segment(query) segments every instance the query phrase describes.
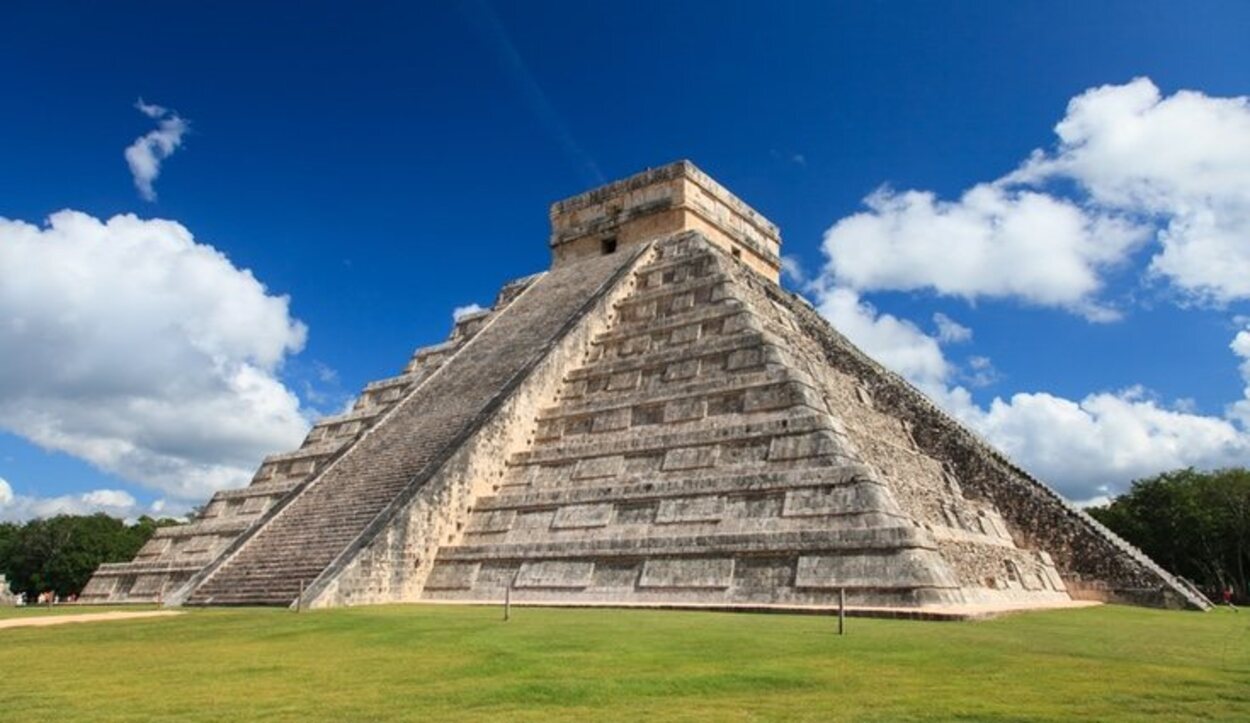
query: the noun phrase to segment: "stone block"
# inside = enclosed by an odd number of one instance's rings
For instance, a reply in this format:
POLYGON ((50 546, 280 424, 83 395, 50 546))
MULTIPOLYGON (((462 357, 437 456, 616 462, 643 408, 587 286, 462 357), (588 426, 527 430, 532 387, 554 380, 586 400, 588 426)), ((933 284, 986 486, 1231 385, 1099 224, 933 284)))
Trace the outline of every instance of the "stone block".
POLYGON ((707 402, 701 398, 692 398, 668 402, 664 408, 663 419, 665 423, 670 423, 701 419, 706 414, 707 402))
POLYGON ((734 371, 759 366, 762 364, 764 359, 762 351, 759 347, 748 348, 735 350, 729 353, 725 367, 727 371, 734 371))
POLYGON ((719 589, 728 588, 733 582, 734 560, 730 558, 663 558, 646 560, 639 581, 639 588, 678 588, 719 589))
POLYGON ((800 459, 819 456, 836 454, 842 451, 840 445, 833 434, 827 431, 820 431, 806 434, 776 437, 772 439, 769 449, 768 458, 771 461, 800 459))
POLYGON ((665 405, 659 404, 649 405, 634 407, 632 411, 631 426, 641 426, 658 424, 664 421, 665 413, 665 405))
POLYGON ((573 470, 572 478, 577 480, 602 478, 619 476, 622 472, 624 467, 624 456, 616 455, 614 456, 596 457, 579 460, 573 470))
POLYGON ((745 390, 743 402, 743 412, 750 413, 785 408, 794 404, 795 397, 792 385, 782 384, 760 387, 756 387, 745 390))
POLYGON ((676 328, 670 334, 668 341, 669 346, 676 346, 691 343, 697 341, 700 336, 701 325, 696 323, 676 328))
POLYGON ((728 335, 750 330, 758 330, 758 322, 748 313, 744 311, 727 317, 722 328, 722 334, 728 335))
POLYGON ((517 516, 515 510, 490 510, 473 512, 470 517, 465 531, 472 533, 500 533, 508 531, 512 526, 517 516))
POLYGON ((622 357, 628 357, 644 353, 650 350, 652 342, 651 336, 646 335, 626 338, 618 347, 618 355, 622 357))
POLYGON ((790 490, 786 492, 782 513, 783 517, 797 517, 820 516, 878 511, 892 508, 885 492, 876 485, 858 485, 846 487, 821 487, 790 490))
POLYGON ((606 389, 609 391, 627 391, 637 389, 641 375, 640 371, 634 370, 613 374, 608 378, 606 389))
POLYGON ((473 562, 450 562, 448 563, 436 563, 427 579, 425 587, 431 590, 467 590, 472 588, 476 580, 479 568, 479 563, 473 562))
POLYGON ((586 561, 540 560, 523 562, 516 578, 515 588, 562 588, 575 589, 588 587, 592 583, 595 563, 586 561))
POLYGON ((538 421, 535 433, 535 439, 538 441, 550 441, 559 439, 562 435, 563 429, 563 419, 545 419, 538 421))
POLYGON ((724 498, 720 496, 704 496, 700 497, 665 499, 660 501, 655 520, 657 524, 673 523, 718 521, 724 516, 725 504, 724 498))
POLYGON ((596 433, 600 433, 619 430, 629 428, 631 421, 631 409, 627 407, 600 412, 594 416, 592 432, 596 433))
POLYGON ((595 564, 593 579, 593 587, 601 589, 606 588, 612 588, 627 590, 634 588, 639 576, 640 567, 639 563, 631 561, 600 561, 595 564))
POLYGON ((602 527, 608 525, 611 521, 615 505, 609 503, 603 504, 569 505, 557 509, 551 524, 551 529, 572 529, 602 527))
POLYGON ((673 449, 666 452, 661 468, 664 471, 684 470, 711 467, 717 463, 719 448, 715 446, 705 446, 673 449))
POLYGON ((856 553, 800 556, 797 563, 795 588, 826 589, 869 587, 958 587, 957 583, 937 554, 926 550, 900 550, 880 554, 856 553))
POLYGON ((669 382, 693 378, 699 373, 699 359, 689 359, 671 363, 665 368, 664 377, 664 381, 669 382))

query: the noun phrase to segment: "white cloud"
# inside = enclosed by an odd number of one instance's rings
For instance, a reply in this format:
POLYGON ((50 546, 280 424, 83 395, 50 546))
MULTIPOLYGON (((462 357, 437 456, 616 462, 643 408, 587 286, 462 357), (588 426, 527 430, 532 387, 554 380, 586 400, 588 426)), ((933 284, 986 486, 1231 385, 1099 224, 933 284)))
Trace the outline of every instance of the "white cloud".
POLYGON ((182 139, 188 128, 188 123, 175 112, 158 105, 148 104, 139 98, 134 107, 148 117, 158 121, 158 127, 137 139, 125 150, 124 155, 131 172, 136 187, 143 199, 150 201, 156 200, 156 194, 153 184, 160 173, 163 160, 171 156, 182 143, 182 139))
POLYGON ((944 357, 937 340, 925 334, 912 323, 888 314, 879 313, 875 307, 859 298, 857 293, 849 289, 835 287, 816 290, 817 310, 838 330, 869 355, 886 366, 903 375, 927 391, 939 390, 951 372, 950 366, 944 357))
POLYGON ((485 310, 485 308, 475 303, 471 303, 464 306, 459 306, 454 308, 452 314, 454 322, 458 322, 463 318, 472 314, 475 314, 485 310))
POLYGON ((1151 216, 1162 226, 1158 239, 1162 248, 1151 260, 1150 270, 1194 297, 1219 303, 1250 297, 1250 117, 1250 99, 1212 97, 1195 91, 1181 91, 1165 98, 1149 78, 1139 78, 1123 85, 1107 85, 1087 91, 1070 101, 1065 118, 1054 128, 1061 142, 1053 154, 1038 152, 1010 179, 1014 182, 1040 183, 1055 178, 1076 180, 1098 206, 1151 216))
POLYGON ((1244 391, 1244 398, 1231 405, 1229 412, 1230 416, 1239 420, 1246 429, 1250 431, 1250 328, 1238 332, 1230 346, 1235 355, 1241 359, 1240 370, 1243 379, 1246 384, 1244 391))
POLYGON ((1186 299, 1221 304, 1250 297, 1250 100, 1183 91, 1165 97, 1148 78, 1093 89, 1073 98, 1055 130, 1059 141, 1052 152, 1037 151, 1015 171, 999 179, 973 185, 955 201, 942 200, 929 191, 879 189, 865 199, 866 210, 835 222, 824 234, 827 265, 808 286, 826 317, 855 343, 903 375, 1017 461, 1077 501, 1123 490, 1130 479, 1182 466, 1210 467, 1250 464, 1250 328, 1239 332, 1231 344, 1246 382, 1246 392, 1220 416, 1199 414, 1184 400, 1165 406, 1140 388, 1096 392, 1074 401, 1041 391, 996 398, 982 408, 956 380, 975 387, 998 379, 990 360, 971 356, 966 371, 946 360, 939 344, 960 341, 963 333, 935 316, 936 339, 905 320, 878 314, 860 295, 874 291, 928 291, 969 300, 1006 299, 1072 311, 1096 322, 1116 319, 1120 312, 1105 299, 1108 271, 1128 267, 1136 250, 1153 243, 1145 278, 1164 279, 1186 299))
POLYGON ((308 427, 296 398, 275 376, 286 355, 302 349, 307 329, 290 316, 288 297, 271 295, 249 270, 239 269, 214 248, 197 242, 180 223, 118 215, 105 222, 80 212, 64 211, 52 215, 44 227, 0 217, 0 348, 6 350, 0 368, 0 427, 46 448, 74 454, 98 467, 182 500, 201 500, 212 491, 246 483, 262 455, 297 446, 308 427))
POLYGON ((134 497, 122 490, 100 489, 80 494, 45 497, 14 494, 10 484, 0 477, 0 521, 23 521, 33 518, 45 518, 62 514, 83 515, 101 512, 126 519, 132 519, 144 514, 158 515, 165 507, 165 500, 159 500, 146 507, 140 505, 134 497))
POLYGON ((938 312, 933 315, 933 321, 938 330, 938 340, 942 343, 963 343, 971 340, 973 333, 971 329, 958 323, 945 314, 938 312))
POLYGON ((1046 393, 1020 393, 1006 400, 996 397, 985 410, 969 404, 952 405, 952 411, 1028 471, 1054 485, 1062 494, 1076 501, 1085 501, 1103 494, 1123 492, 1130 480, 1173 469, 1190 466, 1209 468, 1250 463, 1250 436, 1226 419, 1165 409, 1138 386, 1124 391, 1090 394, 1077 402, 1046 393))
POLYGON ((1053 152, 1036 151, 1017 170, 995 181, 973 185, 956 201, 945 201, 926 191, 880 189, 864 199, 868 210, 837 221, 825 234, 825 249, 830 261, 824 274, 839 284, 860 290, 926 290, 967 299, 1012 298, 1036 305, 1065 308, 1095 320, 1113 320, 1118 314, 1098 299, 1108 270, 1127 261, 1137 248, 1150 240, 1158 244, 1147 269, 1150 276, 1168 281, 1190 299, 1221 304, 1250 297, 1250 141, 1250 99, 1214 97, 1186 90, 1165 97, 1148 78, 1139 78, 1128 83, 1090 89, 1070 101, 1065 117, 1054 127, 1059 141, 1053 152), (1067 186, 1063 196, 1045 189, 1067 186))
POLYGON ((930 289, 940 294, 974 300, 982 297, 1015 298, 1035 305, 1068 308, 1096 321, 1115 317, 1114 312, 1094 300, 1102 286, 1101 271, 1122 262, 1147 237, 1143 228, 1117 216, 1087 212, 1076 204, 1041 193, 1008 189, 992 184, 978 184, 954 202, 942 201, 930 192, 879 189, 864 200, 869 210, 840 220, 825 233, 824 249, 830 261, 824 273, 837 284, 861 291, 930 289))

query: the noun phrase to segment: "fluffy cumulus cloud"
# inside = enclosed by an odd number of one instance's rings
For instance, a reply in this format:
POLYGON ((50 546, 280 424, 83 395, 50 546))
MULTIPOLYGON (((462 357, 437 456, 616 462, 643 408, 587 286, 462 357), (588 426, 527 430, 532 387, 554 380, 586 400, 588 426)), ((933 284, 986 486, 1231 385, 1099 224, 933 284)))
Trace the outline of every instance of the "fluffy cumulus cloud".
POLYGON ((1076 204, 1041 193, 1006 189, 994 184, 978 184, 956 201, 942 201, 930 192, 879 189, 864 200, 869 210, 840 220, 825 233, 824 248, 830 260, 828 273, 837 284, 862 291, 931 289, 940 294, 974 300, 981 297, 1016 298, 1038 305, 1070 308, 1094 319, 1106 319, 1114 313, 1092 301, 1102 285, 1101 271, 1123 261, 1128 253, 1146 237, 1143 229, 1114 215, 1088 213, 1076 204))
MULTIPOLYGON (((302 349, 307 329, 290 315, 288 298, 271 294, 248 270, 236 268, 224 255, 197 240, 179 223, 120 215, 104 221, 76 211, 53 214, 44 226, 0 218, 0 347, 6 351, 0 364, 0 427, 42 446, 80 457, 96 466, 180 500, 200 500, 213 490, 245 483, 262 455, 297 445, 308 427, 297 398, 276 376, 285 356, 302 349)), ((109 499, 98 495, 82 503, 104 505, 109 499)))
POLYGON ((136 188, 144 200, 155 201, 156 193, 153 184, 160 173, 162 162, 174 153, 181 145, 183 137, 189 128, 188 123, 175 112, 158 105, 149 104, 140 99, 134 105, 141 113, 157 122, 157 128, 139 137, 125 150, 124 155, 132 175, 136 188))
POLYGON ((1053 179, 1074 180, 1088 193, 1090 206, 1139 214, 1159 224, 1159 248, 1149 268, 1191 296, 1219 303, 1250 297, 1250 172, 1250 99, 1213 97, 1187 90, 1164 97, 1151 80, 1141 77, 1129 83, 1092 89, 1071 100, 1065 117, 1055 128, 1060 143, 1053 153, 1037 152, 1020 170, 1008 177, 1009 182, 1039 184, 1053 179))
POLYGON ((36 517, 44 518, 62 514, 90 514, 102 512, 118 517, 133 518, 143 514, 160 514, 166 506, 161 501, 145 507, 140 505, 134 497, 123 490, 101 489, 80 494, 45 497, 16 494, 7 480, 0 478, 0 521, 21 521, 36 517))
POLYGON ((926 290, 959 298, 1012 298, 1032 304, 1069 309, 1094 320, 1111 320, 1118 315, 1099 300, 1107 271, 1123 265, 1138 248, 1153 244, 1149 275, 1165 280, 1190 299, 1220 304, 1250 297, 1250 147, 1250 100, 1244 97, 1220 98, 1186 90, 1165 97, 1149 79, 1140 78, 1125 84, 1096 87, 1074 98, 1055 129, 1058 141, 1053 151, 1037 151, 1016 170, 998 179, 974 185, 955 200, 942 200, 929 191, 878 189, 865 199, 866 210, 836 222, 825 234, 824 248, 831 262, 826 273, 841 285, 860 290, 926 290), (1076 192, 1061 195, 1050 189, 1068 186, 1076 192))
POLYGON ((1080 502, 1123 491, 1128 481, 1166 470, 1190 466, 1208 468, 1250 463, 1250 436, 1226 419, 1165 408, 1138 386, 1122 391, 1091 394, 1077 401, 1045 393, 1019 393, 1007 399, 996 398, 984 409, 964 403, 948 404, 949 408, 1001 450, 1031 472, 1055 485, 1063 495, 1080 502))
POLYGON ((970 300, 1002 298, 1071 311, 1095 321, 1113 321, 1121 312, 1104 298, 1109 270, 1141 268, 1143 280, 1162 280, 1182 301, 1221 305, 1250 297, 1250 102, 1245 98, 1219 98, 1185 90, 1166 97, 1149 79, 1091 89, 1073 98, 1055 129, 1058 141, 1051 151, 1038 151, 1005 177, 972 186, 956 200, 942 200, 929 191, 879 189, 865 199, 866 210, 835 222, 824 235, 825 267, 806 286, 827 318, 860 347, 903 375, 996 446, 1075 501, 1093 500, 1123 490, 1130 480, 1180 466, 1213 467, 1250 464, 1250 327, 1237 332, 1230 346, 1246 382, 1244 397, 1231 403, 1223 416, 1198 414, 1181 403, 1165 404, 1139 387, 1092 393, 1080 399, 1066 399, 1043 391, 1021 392, 977 405, 966 388, 994 383, 999 377, 990 359, 972 355, 962 367, 947 360, 941 345, 970 340, 971 330, 943 315, 935 315, 933 336, 906 320, 878 313, 862 295, 875 291, 923 291, 970 300))

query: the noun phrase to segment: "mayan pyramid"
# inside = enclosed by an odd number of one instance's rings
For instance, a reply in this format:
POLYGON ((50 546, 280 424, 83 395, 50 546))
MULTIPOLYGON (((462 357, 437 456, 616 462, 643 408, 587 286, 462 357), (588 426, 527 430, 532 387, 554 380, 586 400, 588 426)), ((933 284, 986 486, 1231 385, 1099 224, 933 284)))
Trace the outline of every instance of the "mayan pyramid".
POLYGON ((504 286, 492 309, 459 320, 449 341, 417 351, 401 375, 366 386, 352 412, 316 424, 300 450, 266 458, 250 487, 216 494, 194 523, 160 531, 131 563, 101 566, 83 597, 95 601, 159 600, 176 605, 252 604, 317 607, 390 602, 445 601, 555 604, 805 608, 836 605, 841 591, 851 607, 899 611, 1041 606, 1085 599, 1204 609, 1209 604, 1190 584, 1171 575, 949 418, 913 387, 857 350, 802 299, 779 286, 780 236, 776 227, 688 162, 677 162, 559 202, 552 207, 551 269, 504 286))

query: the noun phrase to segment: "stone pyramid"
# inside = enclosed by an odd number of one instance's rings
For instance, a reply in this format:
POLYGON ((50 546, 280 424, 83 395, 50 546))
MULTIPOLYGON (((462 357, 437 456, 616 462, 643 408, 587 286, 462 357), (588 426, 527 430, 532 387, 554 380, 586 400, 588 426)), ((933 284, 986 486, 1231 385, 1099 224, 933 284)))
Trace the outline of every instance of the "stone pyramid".
POLYGON ((507 285, 491 310, 460 321, 449 342, 417 352, 402 376, 367 387, 352 413, 317 424, 299 452, 267 458, 251 487, 214 496, 200 520, 154 539, 131 564, 102 567, 88 588, 92 600, 162 599, 171 604, 255 604, 321 606, 417 601, 516 602, 541 604, 804 608, 833 606, 842 591, 851 607, 885 611, 948 611, 1053 605, 1084 598, 1204 609, 1206 600, 947 417, 910 385, 862 354, 799 298, 778 286, 780 239, 776 227, 689 163, 679 161, 553 205, 552 269, 507 285))

